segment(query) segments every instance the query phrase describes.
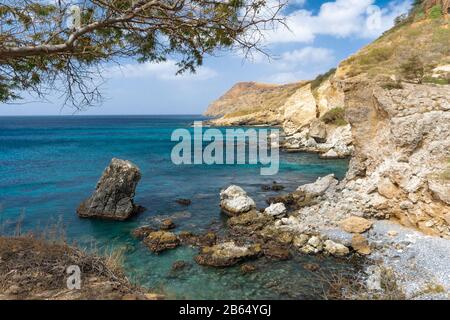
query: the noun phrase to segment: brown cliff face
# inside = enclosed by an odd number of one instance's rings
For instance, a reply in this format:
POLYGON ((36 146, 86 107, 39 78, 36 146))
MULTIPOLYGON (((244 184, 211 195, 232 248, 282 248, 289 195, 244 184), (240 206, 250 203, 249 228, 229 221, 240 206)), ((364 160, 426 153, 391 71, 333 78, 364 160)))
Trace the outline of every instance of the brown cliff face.
POLYGON ((229 117, 246 115, 260 111, 270 110, 279 108, 294 92, 304 84, 304 82, 302 82, 284 85, 266 84, 254 82, 243 82, 235 85, 219 99, 210 104, 210 105, 204 114, 208 116, 222 116, 226 115, 229 117))

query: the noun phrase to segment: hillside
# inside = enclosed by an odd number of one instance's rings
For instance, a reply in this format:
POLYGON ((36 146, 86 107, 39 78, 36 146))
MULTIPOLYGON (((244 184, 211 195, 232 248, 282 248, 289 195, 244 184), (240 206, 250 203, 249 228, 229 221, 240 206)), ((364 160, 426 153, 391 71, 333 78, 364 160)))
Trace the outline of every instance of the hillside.
POLYGON ((268 111, 277 109, 284 104, 288 97, 305 84, 304 82, 282 85, 267 84, 254 82, 242 82, 235 85, 219 99, 210 104, 204 115, 216 117, 219 116, 225 116, 229 118, 234 117, 242 116, 261 111, 266 110, 268 111))
POLYGON ((427 0, 415 5, 408 16, 400 17, 396 20, 396 26, 384 34, 378 39, 341 63, 337 69, 306 83, 287 97, 283 96, 277 108, 261 110, 261 104, 255 112, 238 113, 249 109, 253 101, 265 99, 262 95, 258 96, 252 91, 252 100, 246 105, 242 102, 235 104, 239 97, 228 93, 214 104, 221 104, 222 118, 211 121, 212 125, 240 125, 278 123, 282 126, 285 136, 282 146, 288 149, 317 152, 326 158, 352 157, 346 178, 341 187, 344 192, 332 196, 318 207, 305 208, 301 214, 315 216, 319 209, 322 218, 326 217, 332 221, 352 213, 371 218, 393 219, 406 226, 416 228, 426 233, 450 238, 450 183, 448 179, 450 152, 450 53, 449 0, 427 0), (227 104, 234 106, 227 110, 227 104))

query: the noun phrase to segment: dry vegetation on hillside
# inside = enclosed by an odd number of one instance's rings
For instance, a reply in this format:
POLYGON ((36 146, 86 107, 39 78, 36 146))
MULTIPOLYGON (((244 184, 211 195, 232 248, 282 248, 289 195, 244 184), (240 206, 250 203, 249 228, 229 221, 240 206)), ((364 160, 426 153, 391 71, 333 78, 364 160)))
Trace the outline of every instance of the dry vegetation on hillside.
POLYGON ((441 6, 436 6, 426 12, 421 5, 417 5, 410 16, 397 20, 397 25, 387 32, 374 42, 346 60, 341 65, 341 70, 348 76, 352 77, 363 73, 367 74, 370 78, 382 79, 393 75, 400 79, 404 78, 402 67, 409 60, 417 58, 424 68, 424 82, 431 82, 439 84, 447 84, 448 82, 444 79, 436 80, 428 76, 436 66, 450 64, 450 34, 449 19, 448 15, 443 15, 441 6))

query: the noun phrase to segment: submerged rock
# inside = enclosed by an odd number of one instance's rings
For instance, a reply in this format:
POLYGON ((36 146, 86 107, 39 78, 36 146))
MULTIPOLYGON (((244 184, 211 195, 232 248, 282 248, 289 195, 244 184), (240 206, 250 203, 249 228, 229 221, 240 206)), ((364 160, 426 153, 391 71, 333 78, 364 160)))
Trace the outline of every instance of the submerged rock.
POLYGON ((270 243, 265 244, 263 250, 265 256, 271 259, 278 260, 287 260, 291 257, 289 249, 277 243, 273 242, 268 242, 270 243))
POLYGON ((181 260, 177 260, 179 261, 176 261, 172 264, 171 271, 177 271, 185 269, 188 267, 190 267, 189 263, 186 263, 188 262, 181 260))
POLYGON ((238 246, 232 241, 229 242, 221 243, 213 246, 201 248, 200 252, 201 253, 194 258, 196 262, 200 265, 212 266, 217 267, 228 267, 236 264, 241 261, 258 257, 262 252, 261 246, 258 244, 247 246, 238 246))
POLYGON ((146 238, 149 234, 156 231, 153 227, 149 226, 141 226, 143 227, 139 227, 133 230, 132 234, 135 238, 142 239, 146 238))
POLYGON ((161 230, 167 230, 174 229, 176 226, 174 222, 170 219, 166 219, 162 221, 160 227, 161 230))
POLYGON ((81 203, 77 210, 78 215, 83 218, 99 218, 117 220, 125 220, 135 213, 139 212, 142 207, 136 206, 133 201, 136 187, 141 177, 140 169, 135 165, 129 161, 113 158, 111 162, 104 172, 97 184, 96 189, 90 198, 81 203))
POLYGON ((174 233, 166 231, 156 231, 151 233, 144 239, 144 243, 152 252, 159 253, 166 250, 170 249, 174 249, 180 245, 180 241, 174 233))
POLYGON ((254 200, 250 198, 247 194, 240 186, 233 185, 222 191, 221 190, 220 196, 221 200, 220 205, 223 211, 229 215, 232 216, 238 215, 249 211, 256 208, 254 200))
POLYGON ((246 274, 251 273, 257 270, 256 266, 251 264, 244 264, 242 265, 241 265, 240 269, 243 274, 246 274))
POLYGON ((184 206, 188 206, 191 205, 191 201, 192 200, 188 199, 181 198, 174 201, 179 204, 184 206))

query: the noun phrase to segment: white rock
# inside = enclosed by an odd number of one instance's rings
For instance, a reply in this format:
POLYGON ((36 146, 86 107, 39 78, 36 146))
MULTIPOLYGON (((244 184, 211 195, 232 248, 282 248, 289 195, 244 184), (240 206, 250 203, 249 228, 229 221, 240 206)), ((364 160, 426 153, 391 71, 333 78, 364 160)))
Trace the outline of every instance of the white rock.
POLYGON ((297 191, 301 191, 314 196, 319 196, 324 194, 331 186, 335 186, 338 182, 336 178, 335 180, 334 174, 330 174, 330 175, 323 177, 317 179, 316 182, 308 184, 303 185, 298 188, 297 191))
POLYGON ((284 204, 282 203, 274 203, 276 204, 272 204, 264 210, 264 213, 273 216, 280 216, 285 214, 287 210, 284 204))
POLYGON ((324 246, 324 250, 332 255, 337 256, 344 256, 348 254, 349 254, 349 249, 345 246, 339 243, 334 242, 330 240, 326 240, 324 243, 325 247, 324 246))
POLYGON ((253 199, 248 196, 246 192, 242 188, 238 186, 232 185, 220 193, 221 200, 220 204, 221 208, 225 210, 228 213, 234 215, 247 212, 251 210, 256 208, 256 205, 253 199))

